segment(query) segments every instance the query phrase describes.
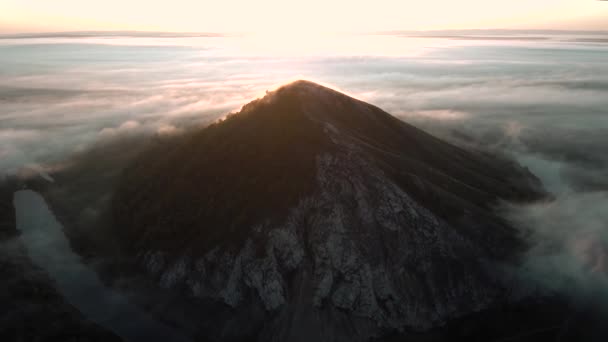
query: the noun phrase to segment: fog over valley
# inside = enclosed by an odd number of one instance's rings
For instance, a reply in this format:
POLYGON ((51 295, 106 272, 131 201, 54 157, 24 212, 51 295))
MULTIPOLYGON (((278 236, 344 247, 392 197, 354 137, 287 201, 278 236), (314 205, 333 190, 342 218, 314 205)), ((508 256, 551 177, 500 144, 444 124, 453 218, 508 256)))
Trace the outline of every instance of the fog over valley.
MULTIPOLYGON (((501 195, 490 211, 515 228, 525 247, 507 273, 529 287, 515 290, 514 297, 545 291, 563 294, 574 307, 590 305, 603 314, 608 314, 608 60, 608 33, 601 31, 447 30, 443 31, 389 31, 372 34, 330 34, 312 38, 302 35, 272 37, 271 41, 262 35, 234 34, 226 35, 150 32, 15 34, 0 36, 0 180, 39 190, 54 182, 59 185, 40 192, 57 203, 57 220, 95 227, 106 223, 105 211, 116 197, 109 184, 120 184, 126 204, 132 193, 129 184, 140 181, 116 181, 130 163, 128 177, 140 177, 141 168, 150 168, 152 176, 163 170, 186 170, 203 158, 204 149, 183 165, 161 166, 188 145, 199 128, 224 120, 236 127, 254 127, 225 116, 240 111, 248 102, 267 95, 268 103, 278 87, 303 78, 373 105, 414 126, 463 149, 516 161, 543 183, 531 190, 543 195, 540 201, 527 200, 518 202, 501 195), (160 162, 155 164, 138 155, 142 151, 157 151, 160 162), (177 148, 162 148, 163 142, 175 139, 177 148), (68 203, 78 204, 77 209, 64 208, 68 203)), ((71 247, 89 263, 101 266, 103 278, 115 271, 94 258, 117 247, 105 246, 85 251, 90 241, 74 232, 77 242, 71 247)), ((125 284, 138 279, 115 280, 137 304, 146 303, 125 284)), ((326 145, 324 138, 303 137, 311 149, 326 145)), ((267 103, 261 100, 242 110, 255 113, 267 103)), ((245 143, 257 132, 239 128, 245 143)), ((151 268, 157 258, 151 253, 141 256, 151 268)), ((304 94, 327 91, 300 85, 304 94)), ((477 171, 474 163, 463 167, 463 174, 477 171)), ((141 304, 156 313, 173 306, 150 309, 157 304, 141 304)), ((293 106, 288 96, 275 106, 293 106)), ((458 184, 469 179, 459 174, 452 180, 458 184)), ((133 191, 133 199, 150 200, 133 191)), ((334 120, 325 126, 340 131, 334 120)), ((162 294, 163 303, 169 303, 171 295, 162 294)), ((29 203, 22 191, 19 203, 29 203)), ((303 159, 310 150, 297 150, 303 159)), ((185 335, 196 332, 194 322, 185 335)), ((280 236, 277 241, 291 241, 289 236, 280 236)), ((238 172, 246 176, 249 171, 245 166, 238 172)), ((296 176, 303 167, 290 169, 296 176)), ((274 203, 271 194, 262 200, 274 203)), ((391 162, 379 157, 380 165, 391 162)), ((142 241, 153 235, 142 233, 142 241)), ((338 162, 326 159, 326 166, 338 162)), ((377 193, 393 193, 385 188, 377 193)))

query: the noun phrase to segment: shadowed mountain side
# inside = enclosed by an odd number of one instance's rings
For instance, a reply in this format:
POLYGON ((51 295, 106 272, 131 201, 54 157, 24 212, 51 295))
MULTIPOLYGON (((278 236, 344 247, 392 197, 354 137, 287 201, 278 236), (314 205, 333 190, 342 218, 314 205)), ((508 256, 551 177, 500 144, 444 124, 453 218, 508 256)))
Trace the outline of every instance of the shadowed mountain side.
POLYGON ((118 219, 127 219, 136 240, 144 243, 136 227, 146 227, 148 233, 167 234, 168 241, 162 236, 150 236, 150 243, 161 240, 164 248, 183 248, 178 240, 188 243, 199 237, 205 241, 196 248, 204 251, 215 245, 222 235, 229 235, 230 241, 249 237, 247 229, 268 219, 283 219, 288 209, 317 188, 317 159, 322 155, 356 146, 357 152, 363 153, 397 183, 438 215, 450 219, 461 219, 467 214, 487 215, 487 210, 499 200, 530 200, 538 198, 540 185, 533 175, 509 161, 455 147, 397 119, 376 107, 308 81, 297 81, 244 106, 240 113, 230 115, 225 120, 170 144, 157 146, 138 158, 125 173, 116 203, 116 211, 126 210, 126 215, 117 214, 118 219), (179 237, 172 239, 172 226, 179 227, 179 237), (187 236, 187 227, 192 227, 194 236, 187 236), (130 210, 130 206, 149 208, 145 210, 130 210), (200 223, 213 229, 201 231, 200 223))
POLYGON ((493 213, 492 208, 500 200, 529 201, 541 198, 543 194, 539 181, 528 171, 509 161, 453 146, 395 118, 376 107, 311 82, 296 81, 244 106, 240 112, 204 129, 150 148, 125 169, 112 202, 116 231, 126 249, 162 287, 178 290, 186 295, 224 303, 226 310, 204 328, 204 334, 220 340, 256 338, 281 341, 361 341, 402 330, 423 331, 505 300, 511 286, 500 265, 522 247, 515 231, 493 213), (247 326, 242 332, 231 330, 227 324, 247 326), (245 323, 237 312, 253 313, 245 323), (232 309, 235 319, 226 319, 232 309))
POLYGON ((315 186, 316 157, 331 147, 331 141, 317 125, 306 117, 299 109, 300 103, 294 97, 284 97, 270 103, 265 100, 259 100, 243 108, 242 113, 230 116, 220 123, 214 124, 201 131, 191 134, 172 144, 157 146, 136 160, 124 175, 121 186, 115 201, 118 219, 130 220, 123 223, 130 226, 128 240, 143 243, 162 243, 163 247, 180 250, 195 239, 199 241, 197 248, 206 250, 224 241, 227 234, 232 241, 245 239, 250 235, 246 229, 267 219, 279 219, 304 196, 311 194, 315 186), (206 227, 224 227, 220 229, 205 230, 200 225, 203 221, 206 227), (139 210, 140 206, 145 206, 149 210, 139 210), (142 240, 142 234, 150 238, 142 240))

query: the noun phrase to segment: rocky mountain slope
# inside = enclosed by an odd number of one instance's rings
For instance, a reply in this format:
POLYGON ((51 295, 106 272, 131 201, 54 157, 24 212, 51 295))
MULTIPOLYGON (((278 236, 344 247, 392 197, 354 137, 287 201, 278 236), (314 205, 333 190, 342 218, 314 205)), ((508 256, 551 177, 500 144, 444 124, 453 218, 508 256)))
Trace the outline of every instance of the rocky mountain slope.
POLYGON ((161 286, 217 303, 203 326, 211 340, 248 339, 283 341, 361 341, 405 331, 424 331, 503 301, 512 286, 499 269, 522 246, 514 230, 491 211, 498 200, 529 201, 542 197, 541 185, 532 174, 509 161, 455 147, 395 118, 376 107, 314 83, 298 80, 244 106, 241 111, 212 126, 147 150, 125 170, 112 202, 116 233, 124 247, 161 286))

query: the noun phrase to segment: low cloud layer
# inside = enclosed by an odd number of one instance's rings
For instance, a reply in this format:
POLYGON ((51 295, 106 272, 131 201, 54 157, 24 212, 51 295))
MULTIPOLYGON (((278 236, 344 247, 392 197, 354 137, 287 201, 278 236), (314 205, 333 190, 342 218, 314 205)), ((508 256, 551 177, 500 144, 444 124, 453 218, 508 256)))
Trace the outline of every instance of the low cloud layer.
POLYGON ((525 256, 520 270, 523 277, 532 284, 549 293, 561 293, 572 299, 575 306, 579 306, 586 309, 594 307, 608 314, 608 274, 608 191, 579 193, 575 192, 560 193, 551 201, 524 206, 509 205, 505 206, 505 216, 520 228, 531 245, 525 256))
POLYGON ((352 49, 311 51, 303 56, 260 49, 242 41, 243 37, 157 38, 118 39, 56 38, 0 41, 0 174, 13 173, 25 167, 37 169, 95 145, 123 136, 177 133, 186 128, 213 121, 282 83, 301 78, 330 84, 455 143, 511 155, 539 176, 555 199, 543 203, 526 206, 509 205, 503 208, 505 215, 525 231, 532 245, 524 268, 549 287, 562 291, 604 285, 608 262, 608 158, 605 149, 608 142, 608 46, 591 42, 500 40, 494 41, 409 38, 398 36, 348 38, 352 49))

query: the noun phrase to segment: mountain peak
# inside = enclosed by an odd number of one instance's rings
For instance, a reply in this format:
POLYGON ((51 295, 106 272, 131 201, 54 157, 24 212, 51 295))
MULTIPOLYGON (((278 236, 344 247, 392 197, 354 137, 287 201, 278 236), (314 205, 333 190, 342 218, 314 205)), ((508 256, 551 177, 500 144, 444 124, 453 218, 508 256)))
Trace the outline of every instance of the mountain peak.
POLYGON ((256 104, 272 102, 279 100, 298 99, 301 101, 305 101, 315 103, 325 100, 328 101, 335 100, 362 102, 350 96, 332 88, 307 80, 297 80, 281 86, 271 91, 267 91, 265 96, 249 103, 245 107, 256 104))
MULTIPOLYGON (((253 101, 245 105, 238 114, 245 114, 258 113, 258 120, 262 120, 262 116, 276 115, 284 119, 290 116, 302 116, 316 124, 318 128, 331 129, 345 129, 349 131, 371 125, 370 132, 378 125, 399 126, 404 123, 376 107, 333 89, 307 80, 298 80, 282 86, 273 91, 268 92, 264 97, 253 101)), ((377 128, 381 131, 385 128, 377 128)))
POLYGON ((333 92, 338 92, 328 87, 308 80, 301 79, 286 84, 279 87, 277 91, 281 90, 284 91, 298 91, 313 90, 333 92))
POLYGON ((330 87, 306 80, 296 80, 296 81, 286 84, 278 88, 274 91, 270 93, 270 95, 279 96, 297 95, 301 97, 305 97, 307 100, 316 102, 325 99, 332 99, 341 98, 344 100, 359 101, 352 97, 330 87))
POLYGON ((318 88, 325 88, 330 89, 317 83, 308 80, 300 79, 287 84, 281 86, 280 88, 286 89, 301 88, 311 88, 309 87, 318 88))

